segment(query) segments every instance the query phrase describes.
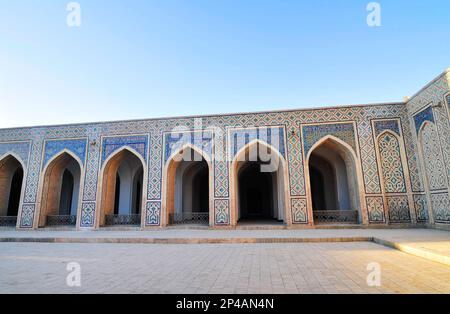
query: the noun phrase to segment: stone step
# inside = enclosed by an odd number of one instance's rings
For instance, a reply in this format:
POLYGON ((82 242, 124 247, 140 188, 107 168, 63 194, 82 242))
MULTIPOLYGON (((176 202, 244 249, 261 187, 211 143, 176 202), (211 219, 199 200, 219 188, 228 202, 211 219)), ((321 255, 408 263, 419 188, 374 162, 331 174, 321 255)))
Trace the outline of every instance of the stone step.
POLYGON ((263 243, 319 243, 342 242, 372 242, 374 238, 365 236, 357 237, 239 237, 193 238, 174 238, 152 237, 38 237, 0 237, 0 242, 19 243, 92 243, 118 243, 122 244, 126 243, 141 244, 239 244, 246 243, 250 244, 263 243))

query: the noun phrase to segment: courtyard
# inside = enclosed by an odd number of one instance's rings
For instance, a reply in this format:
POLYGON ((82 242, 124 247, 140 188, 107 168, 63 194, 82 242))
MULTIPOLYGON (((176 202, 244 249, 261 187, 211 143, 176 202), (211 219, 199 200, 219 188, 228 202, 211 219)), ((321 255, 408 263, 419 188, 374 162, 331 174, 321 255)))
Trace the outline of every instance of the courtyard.
POLYGON ((239 230, 231 231, 195 230, 168 230, 156 232, 63 232, 41 231, 28 232, 0 231, 0 268, 2 272, 0 279, 0 293, 157 293, 191 294, 280 293, 294 294, 301 293, 450 293, 450 266, 371 242, 357 241, 358 237, 383 235, 385 239, 404 244, 408 241, 423 240, 415 242, 416 247, 428 252, 435 251, 442 255, 449 254, 450 232, 420 229, 416 230, 239 230), (67 264, 76 262, 80 267, 81 285, 72 287, 65 282, 68 275, 67 264), (367 265, 377 263, 380 267, 380 286, 369 286, 366 279, 371 272, 367 265), (203 239, 213 242, 218 239, 234 239, 235 243, 222 243, 180 244, 176 242, 182 239, 203 239), (142 239, 173 239, 172 244, 144 244, 142 239), (274 243, 247 243, 253 239, 272 239, 274 243), (60 242, 78 241, 84 243, 41 243, 45 240, 60 242), (311 239, 315 242, 294 243, 295 239, 302 241, 311 239), (132 243, 113 243, 125 239, 132 243), (93 241, 110 243, 87 243, 89 239, 93 241), (337 242, 329 242, 330 236, 334 238, 337 242), (15 239, 28 242, 10 242, 15 239), (291 242, 281 243, 280 238, 291 242))

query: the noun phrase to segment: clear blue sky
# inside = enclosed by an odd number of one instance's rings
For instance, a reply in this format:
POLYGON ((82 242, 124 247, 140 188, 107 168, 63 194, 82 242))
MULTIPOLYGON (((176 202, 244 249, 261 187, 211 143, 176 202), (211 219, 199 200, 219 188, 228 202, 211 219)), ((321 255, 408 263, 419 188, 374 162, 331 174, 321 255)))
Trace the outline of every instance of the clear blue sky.
POLYGON ((450 65, 450 0, 380 1, 382 9, 382 27, 371 28, 366 25, 366 6, 369 1, 355 0, 336 1, 241 0, 132 0, 128 1, 80 0, 82 28, 68 28, 66 22, 66 4, 70 1, 0 0, 0 128, 5 127, 218 113, 284 109, 395 101, 414 93, 450 65))

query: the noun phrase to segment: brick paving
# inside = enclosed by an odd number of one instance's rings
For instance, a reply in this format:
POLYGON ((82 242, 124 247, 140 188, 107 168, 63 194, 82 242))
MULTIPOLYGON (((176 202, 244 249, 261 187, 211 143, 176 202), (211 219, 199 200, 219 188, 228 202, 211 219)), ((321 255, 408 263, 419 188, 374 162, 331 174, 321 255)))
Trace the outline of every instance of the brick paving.
POLYGON ((221 244, 173 244, 169 245, 151 244, 100 244, 0 243, 0 293, 194 293, 198 294, 213 293, 415 293, 450 293, 450 267, 369 242, 347 243, 221 244), (66 286, 67 266, 68 262, 78 262, 81 267, 81 287, 70 287, 66 286), (366 265, 375 261, 381 265, 381 287, 369 287, 365 281, 369 272, 366 265))

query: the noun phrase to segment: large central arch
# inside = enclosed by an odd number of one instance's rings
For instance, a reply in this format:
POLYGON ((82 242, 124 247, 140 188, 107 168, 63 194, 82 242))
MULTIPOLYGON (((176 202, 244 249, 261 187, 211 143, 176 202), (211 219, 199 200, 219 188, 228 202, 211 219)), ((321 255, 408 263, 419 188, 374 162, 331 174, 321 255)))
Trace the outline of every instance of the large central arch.
POLYGON ((22 200, 23 194, 25 171, 25 167, 20 158, 12 153, 10 153, 0 158, 0 226, 16 226, 18 213, 22 200))
POLYGON ((83 164, 79 157, 68 150, 64 150, 53 157, 45 166, 42 173, 42 186, 40 194, 39 214, 35 216, 38 218, 37 227, 76 225, 77 218, 80 214, 81 202, 81 193, 83 178, 83 164))
POLYGON ((147 170, 146 163, 142 156, 131 147, 125 146, 111 154, 105 161, 100 171, 99 188, 99 211, 97 212, 96 227, 118 225, 143 226, 145 219, 145 210, 143 210, 145 206, 147 179, 147 170))
POLYGON ((214 216, 212 192, 213 192, 213 168, 211 160, 205 153, 193 145, 187 144, 177 150, 168 158, 163 171, 164 175, 163 196, 162 226, 166 226, 170 224, 187 223, 201 223, 205 222, 212 226, 214 225, 214 216))
POLYGON ((308 210, 309 216, 313 218, 313 223, 366 223, 366 216, 362 208, 364 205, 364 199, 360 189, 362 185, 362 172, 360 168, 356 154, 351 146, 334 136, 329 135, 316 142, 307 153, 305 163, 305 169, 307 193, 308 210))
POLYGON ((277 221, 289 226, 291 223, 291 219, 288 208, 289 201, 288 182, 288 171, 286 162, 284 158, 276 148, 260 140, 254 140, 240 149, 231 162, 230 169, 231 210, 230 217, 231 225, 236 226, 240 220, 247 220, 251 222, 268 221, 277 221))

